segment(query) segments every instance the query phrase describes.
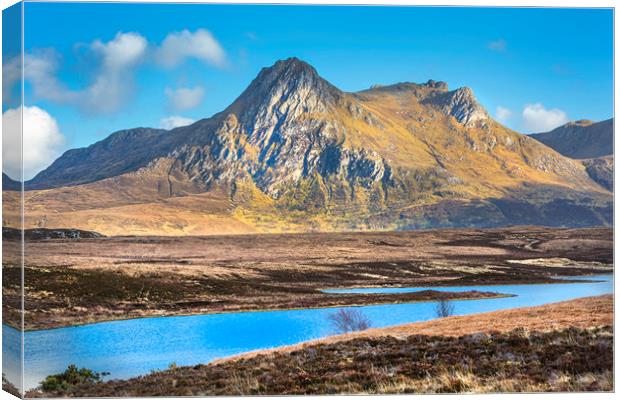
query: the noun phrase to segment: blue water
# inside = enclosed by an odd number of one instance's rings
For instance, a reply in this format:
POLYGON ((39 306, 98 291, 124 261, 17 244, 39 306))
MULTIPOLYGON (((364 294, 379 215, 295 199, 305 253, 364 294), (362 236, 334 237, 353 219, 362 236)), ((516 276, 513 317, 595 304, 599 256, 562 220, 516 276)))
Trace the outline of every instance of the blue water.
MULTIPOLYGON (((25 389, 32 388, 46 376, 63 370, 70 364, 110 373, 109 379, 125 378, 144 374, 156 369, 165 369, 173 362, 180 366, 206 363, 218 358, 249 351, 286 345, 330 335, 335 333, 327 317, 337 309, 308 309, 282 311, 250 312, 174 317, 147 318, 91 324, 82 326, 29 332, 25 332, 25 389)), ((462 315, 518 307, 538 305, 581 297, 613 293, 612 275, 591 277, 584 283, 474 286, 434 288, 382 288, 345 290, 348 292, 407 292, 431 289, 446 291, 462 291, 473 290, 490 291, 517 295, 513 297, 494 299, 454 301, 456 315, 462 315)), ((435 319, 435 302, 357 307, 371 320, 373 327, 379 327, 435 319)), ((4 326, 2 340, 18 340, 19 331, 4 326)), ((3 363, 18 359, 19 353, 3 354, 3 363)))

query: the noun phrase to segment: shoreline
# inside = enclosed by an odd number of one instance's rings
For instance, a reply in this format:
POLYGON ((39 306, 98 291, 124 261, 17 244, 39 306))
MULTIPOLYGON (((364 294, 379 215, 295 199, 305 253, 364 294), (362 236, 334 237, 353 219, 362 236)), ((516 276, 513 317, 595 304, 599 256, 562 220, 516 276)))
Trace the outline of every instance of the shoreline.
MULTIPOLYGON (((352 303, 311 307, 313 306, 301 307, 268 308, 260 309, 224 310, 209 312, 172 313, 168 314, 136 316, 101 319, 95 321, 46 327, 34 329, 25 327, 24 332, 39 332, 58 329, 75 328, 103 323, 126 321, 138 319, 184 317, 249 313, 323 309, 329 309, 351 307, 358 307, 388 305, 424 303, 438 301, 439 299, 412 300, 360 303, 352 303)), ((448 300, 458 301, 509 298, 518 296, 510 293, 482 292, 477 291, 451 292, 444 292, 434 289, 447 288, 461 286, 465 287, 474 286, 495 286, 516 285, 521 286, 536 285, 559 284, 590 283, 604 282, 600 280, 558 279, 551 279, 547 281, 538 280, 532 283, 524 283, 520 282, 514 283, 470 283, 455 285, 429 286, 423 291, 435 291, 441 293, 468 293, 495 294, 495 296, 467 297, 455 297, 448 300)), ((357 295, 361 296, 380 293, 344 293, 323 292, 323 290, 354 289, 361 289, 365 288, 380 289, 415 288, 416 286, 360 286, 334 289, 319 289, 322 293, 340 295, 357 295)), ((387 296, 407 295, 420 292, 397 292, 395 293, 386 293, 387 296)), ((613 273, 608 274, 588 274, 577 275, 574 277, 597 276, 604 275, 613 277, 613 273)), ((3 320, 2 324, 17 331, 21 331, 21 329, 3 320)))
MULTIPOLYGON (((319 307, 298 307, 280 308, 232 311, 220 311, 208 312, 186 313, 145 316, 138 316, 126 318, 108 319, 93 322, 65 325, 39 329, 24 329, 24 333, 33 332, 40 332, 61 329, 76 328, 104 323, 108 323, 134 320, 139 319, 169 318, 180 317, 205 316, 227 314, 258 313, 307 310, 328 309, 351 307, 358 307, 390 305, 426 303, 432 303, 441 300, 441 298, 435 299, 406 301, 371 303, 364 304, 362 303, 335 305, 319 307)), ((450 301, 472 301, 490 299, 497 299, 513 297, 517 297, 517 295, 501 293, 495 293, 495 296, 467 297, 459 297, 449 298, 450 301)), ((1 324, 17 331, 22 331, 5 321, 1 324)), ((478 292, 485 294, 494 294, 494 292, 478 292)), ((471 292, 448 292, 451 293, 473 293, 471 292)))
MULTIPOLYGON (((473 229, 375 233, 319 234, 309 237, 296 235, 260 236, 252 235, 241 241, 225 236, 216 239, 188 237, 169 239, 151 237, 138 239, 112 238, 31 241, 27 243, 29 256, 23 269, 7 258, 3 266, 4 321, 13 328, 34 331, 140 318, 180 316, 406 303, 421 300, 432 301, 442 296, 455 296, 453 291, 508 292, 501 286, 513 287, 516 291, 521 286, 583 282, 593 275, 613 274, 611 229, 594 229, 506 228, 487 230, 473 229), (392 288, 382 293, 330 293, 325 290, 372 288, 392 288), (25 278, 25 325, 21 321, 22 274, 25 278), (429 290, 425 293, 398 290, 413 287, 429 290)), ((481 295, 463 294, 467 298, 481 295)))
MULTIPOLYGON (((445 325, 448 321, 452 322, 452 326, 458 326, 458 331, 451 332, 451 336, 459 336, 471 333, 457 322, 468 321, 479 317, 490 319, 489 316, 517 313, 526 315, 528 311, 532 311, 589 301, 602 301, 611 296, 612 308, 614 293, 593 296, 586 296, 557 302, 553 302, 535 306, 516 307, 492 311, 480 312, 433 319, 368 329, 362 331, 331 335, 294 344, 265 349, 256 350, 220 358, 207 363, 206 365, 215 365, 228 362, 233 362, 257 356, 279 353, 287 353, 300 350, 304 348, 322 344, 343 342, 363 337, 368 338, 385 336, 402 337, 412 334, 433 335, 435 326, 445 325), (426 327, 430 327, 430 332, 418 333, 426 327)), ((494 330, 488 328, 480 332, 490 332, 494 330)))
MULTIPOLYGON (((502 382, 513 391, 567 391, 547 377, 566 370, 572 361, 564 357, 565 353, 552 350, 559 344, 569 347, 571 352, 578 352, 586 362, 570 376, 571 381, 578 382, 584 374, 595 374, 603 391, 613 390, 613 383, 610 379, 612 362, 606 349, 613 345, 613 294, 583 297, 540 305, 462 315, 371 329, 340 335, 334 335, 290 345, 258 350, 220 358, 207 363, 172 367, 129 378, 108 380, 95 384, 80 385, 66 395, 82 397, 105 397, 112 394, 147 397, 160 395, 159 388, 166 387, 175 396, 310 394, 329 394, 337 386, 346 394, 393 393, 442 393, 441 386, 428 385, 427 377, 408 374, 424 366, 434 369, 432 377, 438 377, 441 385, 444 374, 478 384, 479 392, 494 391, 496 381, 486 382, 488 369, 505 368, 502 382), (550 357, 543 365, 551 369, 551 375, 536 375, 541 371, 547 374, 547 369, 535 369, 527 355, 548 350, 550 357), (461 363, 481 353, 491 351, 492 358, 485 358, 482 365, 461 363), (303 380, 289 387, 290 373, 303 372, 303 380), (523 372, 517 381, 509 379, 513 366, 523 372), (395 377, 384 368, 386 360, 399 371, 395 377), (434 366, 435 359, 427 355, 441 352, 440 366, 434 366), (336 361, 343 372, 334 376, 331 372, 336 361), (375 386, 367 386, 368 379, 372 378, 380 374, 375 386), (290 390, 282 393, 283 386, 290 390)), ((31 389, 30 397, 45 397, 50 394, 31 389)), ((468 391, 465 385, 460 391, 468 391)))
MULTIPOLYGON (((515 282, 503 282, 477 283, 467 282, 456 285, 446 285, 443 281, 441 286, 375 286, 371 285, 361 286, 352 286, 320 289, 323 293, 334 294, 354 294, 349 292, 325 292, 331 290, 339 290, 370 289, 389 289, 412 288, 417 288, 421 287, 432 288, 426 290, 432 290, 444 288, 449 288, 457 286, 469 287, 476 286, 499 286, 512 285, 516 286, 535 285, 558 284, 583 283, 590 282, 605 282, 601 280, 566 279, 558 279, 558 277, 548 279, 548 281, 542 280, 535 280, 531 283, 515 282)), ((576 278, 582 277, 608 275, 613 276, 613 273, 597 273, 593 274, 589 274, 575 275, 576 278)), ((393 294, 400 293, 407 293, 405 292, 396 292, 393 294)))

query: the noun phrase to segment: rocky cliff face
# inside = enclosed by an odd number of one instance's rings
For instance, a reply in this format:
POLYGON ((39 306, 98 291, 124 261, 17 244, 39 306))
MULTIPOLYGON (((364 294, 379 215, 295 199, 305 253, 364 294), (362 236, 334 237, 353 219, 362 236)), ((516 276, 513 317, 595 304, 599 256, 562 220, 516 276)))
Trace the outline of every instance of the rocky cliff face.
POLYGON ((201 123, 191 128, 193 140, 171 151, 169 155, 178 161, 175 167, 188 174, 190 179, 202 182, 209 188, 215 185, 231 185, 237 180, 246 178, 251 180, 259 189, 275 199, 279 198, 289 189, 306 179, 317 176, 327 181, 337 181, 342 184, 369 186, 373 182, 380 182, 389 180, 389 169, 380 155, 366 149, 352 149, 343 147, 342 139, 346 134, 346 129, 338 120, 337 114, 343 109, 355 113, 362 113, 345 94, 321 78, 311 66, 297 59, 289 59, 262 70, 258 76, 231 106, 214 118, 217 122, 208 121, 204 130, 201 123))
MULTIPOLYGON (((520 187, 538 187, 545 191, 553 189, 553 196, 575 204, 587 214, 577 225, 605 223, 609 194, 591 180, 582 164, 565 158, 534 140, 507 129, 493 121, 467 87, 449 91, 447 83, 432 81, 422 84, 405 83, 376 87, 356 93, 344 93, 320 77, 314 68, 293 57, 263 69, 243 93, 224 111, 188 126, 168 131, 144 128, 118 132, 86 149, 71 150, 25 185, 27 189, 56 188, 66 203, 82 189, 95 199, 102 189, 118 206, 138 201, 172 199, 178 204, 194 194, 223 192, 231 201, 226 211, 244 223, 268 231, 278 231, 284 225, 298 230, 317 229, 402 229, 425 226, 479 225, 486 226, 519 223, 493 199, 520 198, 520 187), (76 185, 75 189, 68 190, 60 187, 76 185)), ((524 207, 537 208, 540 204, 516 199, 524 207)), ((192 204, 191 209, 206 213, 213 211, 192 204)), ((50 199, 54 196, 47 192, 40 199, 50 199)), ((85 208, 83 197, 77 208, 85 208)), ((553 224, 554 217, 549 216, 547 224, 553 224)))
POLYGON ((596 158, 583 160, 583 162, 590 177, 597 182, 610 191, 613 191, 614 181, 614 156, 605 156, 596 158))
POLYGON ((426 102, 439 108, 445 114, 453 117, 460 123, 466 126, 473 126, 480 121, 484 121, 488 119, 488 115, 484 109, 475 98, 471 89, 465 87, 452 91, 441 92, 429 98, 426 102))

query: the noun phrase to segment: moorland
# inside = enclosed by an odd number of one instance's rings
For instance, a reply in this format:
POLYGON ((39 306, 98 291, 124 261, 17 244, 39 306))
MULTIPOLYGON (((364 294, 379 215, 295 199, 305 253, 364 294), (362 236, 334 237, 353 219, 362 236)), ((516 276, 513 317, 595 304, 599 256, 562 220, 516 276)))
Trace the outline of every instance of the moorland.
MULTIPOLYGON (((470 299, 501 295, 497 293, 470 291, 451 293, 430 290, 421 292, 393 294, 344 294, 324 293, 323 289, 346 287, 456 286, 558 282, 556 277, 612 273, 612 230, 608 228, 569 229, 521 227, 489 229, 453 229, 395 232, 247 235, 195 237, 100 237, 82 232, 80 238, 41 239, 41 231, 25 240, 25 329, 39 329, 137 317, 200 314, 256 310, 306 308, 425 301, 447 298, 470 299)), ((21 298, 19 257, 14 257, 21 242, 6 235, 3 271, 4 322, 19 327, 21 298)))

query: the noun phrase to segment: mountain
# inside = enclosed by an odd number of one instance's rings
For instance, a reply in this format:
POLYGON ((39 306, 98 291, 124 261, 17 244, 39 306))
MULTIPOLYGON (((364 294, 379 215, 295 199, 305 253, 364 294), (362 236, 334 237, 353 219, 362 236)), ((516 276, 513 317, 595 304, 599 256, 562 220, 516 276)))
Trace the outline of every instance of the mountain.
POLYGON ((532 134, 530 136, 552 148, 564 155, 576 159, 589 159, 604 156, 613 155, 613 141, 614 123, 612 118, 604 121, 594 122, 587 120, 580 120, 568 123, 548 132, 544 133, 532 134))
POLYGON ((613 141, 614 125, 613 118, 599 122, 594 122, 587 120, 581 120, 568 123, 549 132, 531 135, 530 136, 568 157, 581 160, 586 168, 586 171, 592 179, 611 191, 613 190, 613 141))
POLYGON ((446 83, 431 80, 422 84, 406 82, 349 93, 340 90, 322 78, 313 67, 294 57, 262 69, 244 92, 226 110, 187 126, 168 131, 145 128, 124 130, 86 148, 70 150, 25 185, 26 226, 37 228, 69 227, 109 234, 220 234, 257 232, 407 229, 443 226, 496 226, 514 224, 529 224, 582 226, 611 224, 612 194, 590 178, 583 163, 565 157, 533 139, 513 131, 492 120, 469 88, 449 89, 446 83))
POLYGON ((26 184, 27 189, 34 189, 56 187, 66 185, 77 185, 94 181, 136 170, 156 158, 165 156, 173 145, 169 140, 174 136, 169 134, 165 129, 137 128, 116 132, 105 139, 86 148, 73 149, 66 152, 46 169, 38 174, 26 184))
POLYGON ((21 190, 21 182, 14 180, 4 173, 2 173, 2 189, 3 191, 8 190, 14 191, 19 190, 21 190))

